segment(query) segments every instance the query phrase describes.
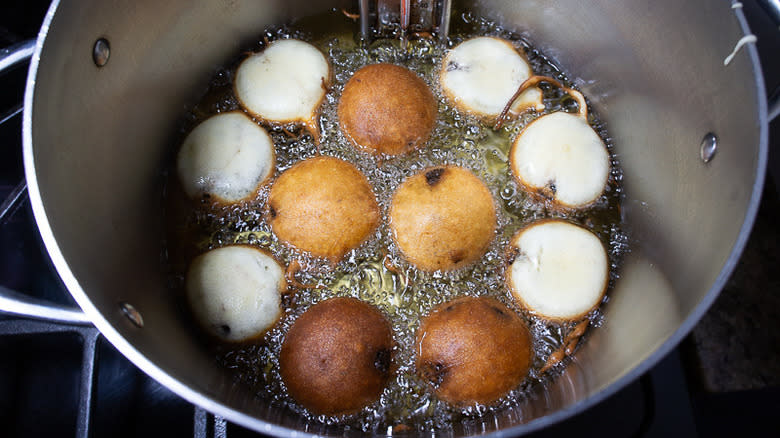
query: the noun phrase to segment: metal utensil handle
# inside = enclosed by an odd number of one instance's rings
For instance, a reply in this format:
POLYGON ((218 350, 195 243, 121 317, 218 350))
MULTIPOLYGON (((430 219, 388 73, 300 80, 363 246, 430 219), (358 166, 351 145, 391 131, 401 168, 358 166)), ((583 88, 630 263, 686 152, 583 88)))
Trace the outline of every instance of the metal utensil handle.
POLYGON ((436 32, 440 39, 446 39, 449 29, 451 6, 451 0, 360 0, 361 35, 368 40, 370 31, 374 25, 378 30, 396 24, 400 26, 405 36, 407 33, 428 34, 436 32))
MULTIPOLYGON (((0 312, 8 314, 60 323, 83 325, 91 324, 88 318, 80 309, 56 305, 50 302, 31 297, 0 285, 0 312)), ((19 63, 26 61, 31 58, 34 53, 36 44, 36 40, 28 40, 0 50, 0 73, 19 63)), ((20 190, 16 190, 9 198, 15 204, 21 197, 20 190)), ((11 205, 3 205, 3 211, 10 210, 11 205)))

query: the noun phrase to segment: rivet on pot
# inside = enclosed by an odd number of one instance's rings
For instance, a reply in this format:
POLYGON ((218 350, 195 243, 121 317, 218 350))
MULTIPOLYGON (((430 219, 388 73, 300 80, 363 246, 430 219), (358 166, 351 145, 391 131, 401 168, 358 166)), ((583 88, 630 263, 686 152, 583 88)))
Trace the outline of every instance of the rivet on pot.
POLYGON ((712 133, 707 133, 703 138, 701 143, 700 152, 700 157, 704 163, 708 163, 712 160, 717 150, 717 142, 718 140, 716 135, 712 133))
POLYGON ((144 324, 143 318, 141 314, 130 304, 123 301, 119 303, 120 309, 125 316, 136 326, 139 328, 143 328, 144 324))
POLYGON ((110 53, 110 45, 108 40, 104 38, 99 38, 95 43, 93 49, 93 61, 97 67, 102 67, 106 65, 109 59, 110 53))

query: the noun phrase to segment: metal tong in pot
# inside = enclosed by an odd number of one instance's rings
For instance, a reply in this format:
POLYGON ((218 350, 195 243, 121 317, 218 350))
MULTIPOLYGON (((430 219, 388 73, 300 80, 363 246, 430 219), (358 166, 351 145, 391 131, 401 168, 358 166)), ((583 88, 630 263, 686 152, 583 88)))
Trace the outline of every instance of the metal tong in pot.
POLYGON ((405 39, 411 36, 437 37, 443 39, 447 37, 449 29, 451 6, 451 0, 360 0, 360 26, 362 38, 369 41, 373 36, 400 31, 400 38, 405 39))

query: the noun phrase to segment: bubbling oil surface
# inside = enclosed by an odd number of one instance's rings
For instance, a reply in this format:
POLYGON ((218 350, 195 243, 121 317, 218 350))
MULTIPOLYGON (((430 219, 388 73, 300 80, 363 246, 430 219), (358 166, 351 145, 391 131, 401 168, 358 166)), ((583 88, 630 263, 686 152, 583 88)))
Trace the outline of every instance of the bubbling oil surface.
MULTIPOLYGON (((167 246, 190 245, 198 252, 236 243, 252 245, 269 252, 284 266, 297 259, 303 268, 295 278, 321 288, 295 290, 283 300, 284 313, 279 323, 267 333, 263 341, 249 346, 211 345, 219 363, 234 372, 237 379, 272 404, 291 408, 307 418, 325 424, 342 424, 359 430, 382 433, 399 424, 419 432, 448 427, 453 422, 510 406, 526 397, 532 387, 551 377, 538 373, 551 353, 560 348, 572 325, 549 323, 517 309, 504 282, 504 252, 513 234, 523 226, 540 218, 558 217, 577 223, 594 232, 607 247, 611 266, 610 287, 616 278, 621 257, 627 250, 627 238, 620 224, 621 172, 610 138, 597 115, 591 112, 588 120, 607 145, 613 165, 605 192, 595 204, 581 211, 563 213, 527 196, 516 183, 507 164, 512 138, 541 113, 526 113, 497 131, 475 118, 457 111, 444 100, 436 82, 441 59, 447 49, 472 36, 491 35, 508 39, 527 56, 535 74, 555 77, 571 88, 573 83, 552 63, 523 38, 491 22, 466 13, 452 20, 453 35, 444 43, 426 38, 403 42, 398 39, 381 39, 362 45, 355 36, 356 25, 335 11, 327 15, 265 32, 252 50, 261 50, 270 41, 282 38, 296 38, 309 41, 325 53, 332 67, 333 82, 324 99, 319 118, 321 133, 320 153, 350 161, 365 174, 372 185, 382 213, 382 223, 368 240, 348 254, 335 266, 287 246, 276 238, 263 214, 268 192, 267 186, 253 201, 215 210, 196 207, 174 222, 187 229, 186 242, 169 232, 167 246), (278 357, 285 334, 299 315, 318 302, 338 295, 360 298, 382 309, 391 321, 397 345, 393 354, 398 371, 377 402, 348 417, 313 416, 288 397, 278 371, 278 357), (458 410, 438 400, 414 372, 414 339, 421 318, 439 304, 464 295, 494 297, 520 312, 529 324, 534 340, 534 358, 531 373, 522 385, 491 407, 477 405, 458 410), (452 272, 422 272, 405 262, 392 239, 387 220, 392 193, 404 179, 426 167, 452 163, 470 169, 488 185, 497 207, 498 231, 486 254, 474 265, 452 272), (337 105, 345 83, 357 69, 380 61, 403 65, 421 76, 438 98, 438 119, 428 145, 403 156, 376 158, 353 147, 338 129, 337 105)), ((203 119, 216 113, 240 109, 231 87, 238 60, 217 72, 202 99, 189 112, 181 132, 182 136, 203 119)), ((312 136, 293 126, 266 126, 275 143, 277 159, 275 177, 299 161, 318 155, 312 136)), ((557 89, 544 88, 544 114, 560 110, 576 112, 576 103, 557 89)), ((181 293, 186 263, 169 261, 173 289, 181 293)), ((598 326, 602 317, 598 309, 588 316, 593 326, 598 326)))

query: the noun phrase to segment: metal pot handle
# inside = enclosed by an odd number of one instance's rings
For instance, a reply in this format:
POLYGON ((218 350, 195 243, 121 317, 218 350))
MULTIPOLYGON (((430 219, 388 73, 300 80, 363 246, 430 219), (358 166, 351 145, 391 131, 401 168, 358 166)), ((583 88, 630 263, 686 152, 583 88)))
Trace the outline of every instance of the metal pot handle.
POLYGON ((31 39, 11 46, 7 48, 0 49, 0 72, 1 72, 21 62, 29 60, 32 56, 35 50, 36 40, 31 39))
POLYGON ((767 102, 767 106, 768 110, 767 113, 769 117, 770 122, 780 116, 780 86, 774 89, 776 90, 769 96, 769 101, 767 102))
MULTIPOLYGON (((17 292, 0 285, 0 312, 13 315, 60 323, 84 325, 91 324, 90 320, 80 309, 58 305, 17 292)), ((0 73, 19 63, 29 60, 35 52, 36 40, 28 40, 0 50, 0 73)), ((0 205, 0 227, 3 219, 23 197, 26 187, 23 180, 0 205)), ((12 110, 0 120, 0 124, 4 123, 20 113, 22 105, 12 110)))
POLYGON ((81 309, 56 305, 44 300, 40 300, 12 290, 0 285, 0 312, 7 314, 52 322, 79 325, 91 325, 91 321, 81 309))
MULTIPOLYGON (((765 12, 780 30, 780 0, 758 0, 759 4, 765 12)), ((768 98, 768 119, 770 122, 780 116, 780 86, 772 92, 768 98)))
POLYGON ((778 86, 773 92, 768 99, 768 119, 770 123, 780 115, 780 86, 778 86))
POLYGON ((780 0, 758 0, 759 4, 770 17, 776 25, 780 26, 780 0))

